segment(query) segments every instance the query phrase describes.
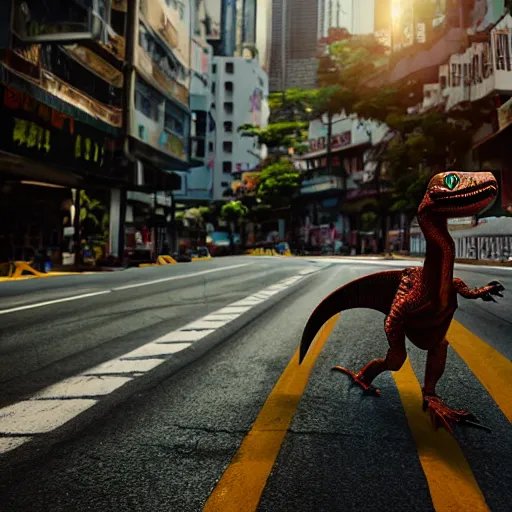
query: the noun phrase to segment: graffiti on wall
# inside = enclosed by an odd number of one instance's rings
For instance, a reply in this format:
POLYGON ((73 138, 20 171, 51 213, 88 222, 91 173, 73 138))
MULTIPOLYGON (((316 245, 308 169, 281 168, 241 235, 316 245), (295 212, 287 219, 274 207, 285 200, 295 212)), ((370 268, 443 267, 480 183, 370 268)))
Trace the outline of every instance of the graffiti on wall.
POLYGON ((512 235, 500 236, 465 237, 456 239, 456 258, 469 259, 475 259, 501 261, 512 259, 512 235))

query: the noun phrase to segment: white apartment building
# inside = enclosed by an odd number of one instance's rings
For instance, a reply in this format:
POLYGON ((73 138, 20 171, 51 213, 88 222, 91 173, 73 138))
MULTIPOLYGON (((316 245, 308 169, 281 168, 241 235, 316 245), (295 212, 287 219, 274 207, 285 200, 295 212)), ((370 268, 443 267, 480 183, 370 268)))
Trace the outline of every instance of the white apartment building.
POLYGON ((263 128, 267 126, 269 117, 268 96, 268 76, 262 69, 257 59, 246 59, 242 57, 214 57, 212 68, 212 84, 213 100, 210 111, 215 123, 215 140, 210 140, 208 150, 214 154, 214 168, 213 177, 212 200, 217 201, 226 199, 224 193, 231 185, 234 173, 255 169, 266 156, 266 147, 260 147, 256 138, 242 136, 238 129, 241 125, 248 124, 263 128))

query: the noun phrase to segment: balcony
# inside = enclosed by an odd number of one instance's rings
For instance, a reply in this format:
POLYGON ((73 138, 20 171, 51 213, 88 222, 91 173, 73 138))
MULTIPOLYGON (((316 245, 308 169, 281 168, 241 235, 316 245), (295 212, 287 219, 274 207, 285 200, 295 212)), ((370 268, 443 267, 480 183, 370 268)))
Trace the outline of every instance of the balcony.
POLYGON ((320 176, 318 177, 302 181, 300 195, 308 195, 320 193, 332 192, 336 192, 341 193, 344 189, 343 178, 336 176, 320 176))

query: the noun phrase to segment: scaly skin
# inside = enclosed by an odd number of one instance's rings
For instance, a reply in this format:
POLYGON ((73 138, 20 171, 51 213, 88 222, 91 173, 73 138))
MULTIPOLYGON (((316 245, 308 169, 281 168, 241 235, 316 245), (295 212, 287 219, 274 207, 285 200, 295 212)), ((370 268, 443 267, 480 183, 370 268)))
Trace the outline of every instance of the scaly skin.
POLYGON ((451 422, 477 424, 476 418, 469 412, 449 408, 436 394, 436 386, 445 369, 448 344, 446 334, 458 305, 457 294, 468 299, 481 299, 485 301, 495 301, 494 296, 502 296, 503 286, 495 280, 482 288, 472 290, 461 280, 453 277, 455 254, 455 245, 448 231, 447 222, 449 218, 470 216, 478 213, 495 199, 498 190, 496 181, 492 173, 442 173, 433 177, 418 211, 418 221, 426 240, 427 249, 423 267, 373 274, 351 282, 338 289, 321 302, 309 318, 303 334, 300 350, 301 363, 318 331, 326 321, 339 312, 355 308, 369 308, 383 312, 386 316, 384 328, 390 346, 385 358, 372 360, 356 374, 340 366, 333 368, 351 376, 353 380, 365 390, 380 394, 379 390, 372 387, 373 380, 384 371, 399 371, 407 357, 405 342, 406 337, 419 348, 428 351, 423 391, 423 409, 429 411, 434 428, 444 426, 452 433, 451 422))

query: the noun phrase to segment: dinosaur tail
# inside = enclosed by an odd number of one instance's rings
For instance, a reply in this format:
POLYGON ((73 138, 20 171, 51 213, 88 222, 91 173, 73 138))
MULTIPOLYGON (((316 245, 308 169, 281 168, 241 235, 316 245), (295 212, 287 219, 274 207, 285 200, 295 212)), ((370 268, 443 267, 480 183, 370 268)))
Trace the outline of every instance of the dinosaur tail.
POLYGON ((316 308, 311 315, 304 329, 300 347, 300 364, 308 352, 310 346, 319 330, 330 318, 343 311, 358 308, 365 308, 379 311, 387 315, 390 311, 392 303, 398 288, 403 270, 389 271, 372 274, 352 281, 336 290, 324 299, 316 308))

